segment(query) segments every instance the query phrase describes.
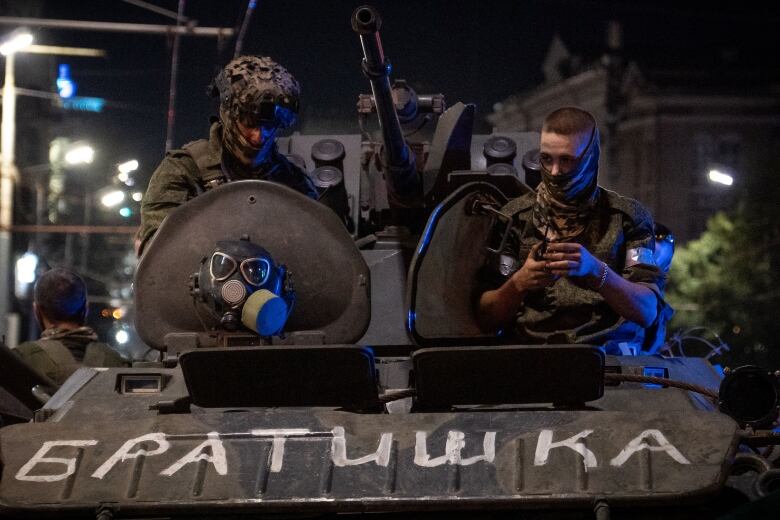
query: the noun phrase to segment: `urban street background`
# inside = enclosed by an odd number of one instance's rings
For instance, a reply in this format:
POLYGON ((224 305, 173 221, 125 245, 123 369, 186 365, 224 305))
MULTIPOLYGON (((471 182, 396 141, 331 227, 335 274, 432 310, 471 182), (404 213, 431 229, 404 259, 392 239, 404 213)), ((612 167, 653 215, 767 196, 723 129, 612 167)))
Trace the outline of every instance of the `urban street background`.
MULTIPOLYGON (((420 93, 444 93, 449 105, 459 100, 477 104, 476 131, 486 133, 493 128, 533 130, 534 115, 522 123, 512 118, 512 106, 533 114, 531 99, 567 80, 619 61, 624 82, 641 76, 636 88, 656 95, 676 77, 675 87, 689 99, 719 100, 732 125, 711 138, 674 143, 694 155, 717 154, 718 163, 730 162, 734 187, 706 187, 706 203, 685 222, 665 208, 666 224, 692 245, 678 253, 670 287, 683 331, 699 321, 709 342, 723 337, 741 350, 731 358, 778 364, 777 324, 754 321, 759 314, 771 316, 777 302, 778 228, 776 190, 770 179, 777 169, 776 152, 780 147, 780 67, 777 50, 780 8, 749 2, 718 5, 712 2, 631 2, 588 0, 470 1, 381 1, 372 2, 383 16, 382 39, 396 79, 405 79, 420 93), (758 268, 737 258, 731 272, 722 270, 737 248, 743 251, 761 238, 758 268), (621 30, 620 46, 610 50, 607 37, 617 21, 621 30), (735 286, 746 305, 735 310, 734 296, 726 286, 735 286), (725 212, 703 236, 707 217, 725 212), (701 299, 718 300, 706 310, 701 299), (740 100, 738 107, 722 100, 740 100)), ((11 259, 10 310, 19 316, 16 342, 39 334, 30 315, 30 290, 36 273, 47 266, 71 265, 87 277, 93 302, 90 322, 113 343, 136 355, 143 353, 132 328, 133 229, 139 224, 140 198, 168 143, 175 147, 205 136, 217 106, 206 95, 207 84, 235 52, 236 38, 183 36, 178 43, 172 126, 169 114, 174 37, 166 35, 29 27, 35 44, 104 50, 102 58, 22 53, 15 55, 16 109, 16 178, 11 259), (82 143, 91 146, 95 155, 88 164, 68 164, 66 154, 82 143), (78 233, 42 232, 35 225, 90 226, 78 233), (75 87, 76 102, 65 99, 62 88, 75 87)), ((287 67, 302 84, 302 111, 294 130, 303 134, 358 133, 356 99, 370 88, 360 71, 361 48, 348 20, 358 1, 186 1, 183 15, 198 26, 239 29, 250 3, 254 5, 241 53, 269 55, 287 67)), ((175 13, 180 3, 175 0, 92 0, 86 1, 0 0, 0 16, 143 24, 176 25, 171 16, 149 10, 149 4, 175 13)), ((660 209, 664 198, 657 186, 620 161, 611 161, 606 175, 630 195, 660 209)), ((17 27, 11 23, 0 26, 0 39, 6 39, 17 27)), ((680 114, 699 110, 705 101, 682 106, 680 114)), ((680 171, 695 168, 677 160, 680 171)))

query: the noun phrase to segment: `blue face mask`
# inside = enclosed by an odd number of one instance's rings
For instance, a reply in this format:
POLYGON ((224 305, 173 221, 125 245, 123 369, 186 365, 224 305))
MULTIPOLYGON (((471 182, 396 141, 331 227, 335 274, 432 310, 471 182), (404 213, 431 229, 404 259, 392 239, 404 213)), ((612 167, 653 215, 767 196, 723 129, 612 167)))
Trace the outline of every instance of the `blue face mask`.
MULTIPOLYGON (((268 161, 275 142, 275 136, 277 129, 276 127, 261 127, 263 143, 259 149, 252 149, 256 150, 255 154, 250 164, 253 169, 257 168, 268 161)), ((252 148, 250 144, 240 135, 241 140, 245 143, 248 148, 252 148)))
POLYGON ((598 164, 600 153, 599 131, 594 127, 591 133, 587 146, 580 156, 575 160, 570 171, 553 176, 548 166, 544 165, 544 161, 540 161, 542 178, 547 190, 553 198, 561 202, 570 202, 580 198, 587 198, 595 187, 597 182, 598 164))

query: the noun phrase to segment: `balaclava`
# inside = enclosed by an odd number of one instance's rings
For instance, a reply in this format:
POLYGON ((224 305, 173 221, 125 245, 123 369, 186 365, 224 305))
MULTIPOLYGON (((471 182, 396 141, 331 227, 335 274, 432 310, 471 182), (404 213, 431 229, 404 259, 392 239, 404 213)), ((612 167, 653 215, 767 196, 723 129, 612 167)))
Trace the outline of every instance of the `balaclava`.
POLYGON ((598 163, 600 152, 599 131, 595 126, 591 132, 588 144, 578 160, 576 166, 571 172, 554 175, 542 165, 541 170, 542 180, 537 189, 537 196, 533 211, 533 222, 536 228, 550 240, 558 241, 574 237, 583 232, 589 220, 598 198, 598 163))

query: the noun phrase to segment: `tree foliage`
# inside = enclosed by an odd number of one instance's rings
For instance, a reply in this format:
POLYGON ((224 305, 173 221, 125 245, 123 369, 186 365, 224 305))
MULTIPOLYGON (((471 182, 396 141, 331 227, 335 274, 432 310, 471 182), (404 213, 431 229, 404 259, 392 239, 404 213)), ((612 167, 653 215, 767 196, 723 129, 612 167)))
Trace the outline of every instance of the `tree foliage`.
POLYGON ((780 368, 780 231, 780 190, 769 174, 756 177, 745 189, 734 211, 716 213, 708 222, 706 230, 700 237, 677 250, 671 270, 667 299, 677 311, 669 330, 695 326, 705 326, 717 334, 731 346, 731 351, 720 360, 731 365, 751 363, 772 368, 780 368))

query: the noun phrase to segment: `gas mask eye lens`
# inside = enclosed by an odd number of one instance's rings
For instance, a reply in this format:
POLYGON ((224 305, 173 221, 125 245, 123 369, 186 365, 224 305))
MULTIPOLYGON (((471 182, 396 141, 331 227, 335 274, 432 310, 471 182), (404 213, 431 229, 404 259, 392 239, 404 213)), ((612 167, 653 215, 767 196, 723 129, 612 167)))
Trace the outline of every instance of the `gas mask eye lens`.
POLYGON ((254 286, 262 286, 268 279, 270 272, 270 265, 267 259, 261 258, 250 258, 241 262, 240 269, 243 276, 247 282, 254 286))
POLYGON ((222 281, 229 277, 236 269, 236 262, 232 257, 220 252, 215 252, 212 256, 210 267, 210 273, 213 279, 217 281, 222 281))

